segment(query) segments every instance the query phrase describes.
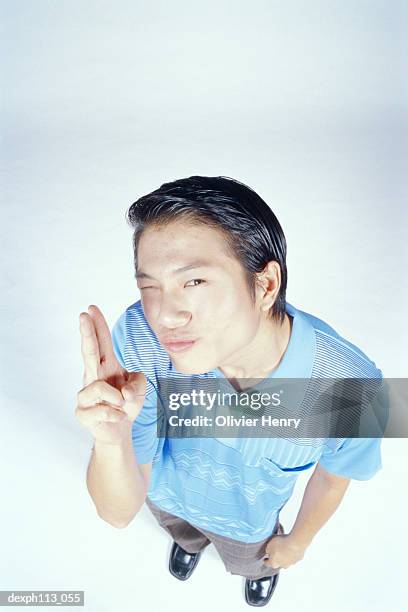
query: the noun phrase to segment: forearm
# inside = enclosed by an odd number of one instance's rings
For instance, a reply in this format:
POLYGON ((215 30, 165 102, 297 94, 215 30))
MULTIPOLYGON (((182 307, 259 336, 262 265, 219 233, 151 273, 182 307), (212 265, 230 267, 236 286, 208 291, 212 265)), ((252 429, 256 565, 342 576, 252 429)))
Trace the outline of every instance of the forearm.
POLYGON ((132 444, 131 435, 122 445, 113 445, 95 442, 87 473, 87 487, 97 509, 98 515, 108 522, 118 527, 126 526, 144 503, 147 491, 146 483, 138 467, 132 444))
POLYGON ((334 513, 341 501, 349 484, 350 480, 345 478, 338 478, 336 483, 327 480, 318 473, 314 473, 309 480, 305 490, 300 509, 295 522, 290 533, 291 540, 300 546, 307 548, 316 534, 334 513))

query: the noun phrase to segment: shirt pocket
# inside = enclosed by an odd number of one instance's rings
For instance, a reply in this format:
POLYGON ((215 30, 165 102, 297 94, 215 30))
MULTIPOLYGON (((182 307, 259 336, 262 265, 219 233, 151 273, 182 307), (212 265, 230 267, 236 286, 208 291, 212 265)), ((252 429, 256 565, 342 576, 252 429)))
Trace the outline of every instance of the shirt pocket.
POLYGON ((288 479, 297 477, 300 473, 305 471, 318 462, 316 461, 311 461, 305 464, 298 466, 287 466, 281 465, 275 461, 267 457, 263 457, 261 461, 262 468, 271 475, 277 477, 284 478, 288 479))

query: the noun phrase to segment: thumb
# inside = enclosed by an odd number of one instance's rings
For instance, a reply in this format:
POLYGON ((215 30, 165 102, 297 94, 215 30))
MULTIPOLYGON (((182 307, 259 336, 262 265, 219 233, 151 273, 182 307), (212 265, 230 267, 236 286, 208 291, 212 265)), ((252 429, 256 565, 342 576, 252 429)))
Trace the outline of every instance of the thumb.
POLYGON ((143 373, 139 372, 131 372, 126 383, 121 389, 122 395, 125 401, 123 408, 128 415, 131 421, 134 421, 140 413, 143 407, 145 401, 146 385, 147 380, 143 373))
POLYGON ((147 380, 145 376, 142 372, 130 372, 128 378, 127 383, 122 387, 121 391, 124 398, 127 403, 143 402, 145 397, 146 391, 146 386, 147 380))

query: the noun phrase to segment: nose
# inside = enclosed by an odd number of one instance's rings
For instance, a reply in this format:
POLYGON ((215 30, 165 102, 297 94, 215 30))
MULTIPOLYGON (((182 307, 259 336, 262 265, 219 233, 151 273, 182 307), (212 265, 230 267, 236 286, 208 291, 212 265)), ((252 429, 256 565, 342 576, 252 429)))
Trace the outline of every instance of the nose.
POLYGON ((166 329, 171 329, 181 327, 187 324, 191 318, 191 313, 184 309, 185 304, 182 305, 180 300, 174 297, 167 296, 163 296, 161 302, 157 319, 158 325, 166 329))

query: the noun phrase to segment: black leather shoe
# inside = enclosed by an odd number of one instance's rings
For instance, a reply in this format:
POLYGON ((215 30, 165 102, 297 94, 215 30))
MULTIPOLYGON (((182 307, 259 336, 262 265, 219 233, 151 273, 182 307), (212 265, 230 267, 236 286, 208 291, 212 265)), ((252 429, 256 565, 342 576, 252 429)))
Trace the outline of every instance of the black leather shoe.
POLYGON ((264 606, 269 602, 278 582, 279 576, 279 572, 273 576, 264 577, 257 580, 251 580, 247 578, 245 582, 245 599, 248 604, 254 606, 264 606))
POLYGON ((193 572, 201 556, 201 550, 197 553, 189 553, 175 542, 173 542, 169 560, 169 570, 171 574, 180 580, 187 580, 193 572))

